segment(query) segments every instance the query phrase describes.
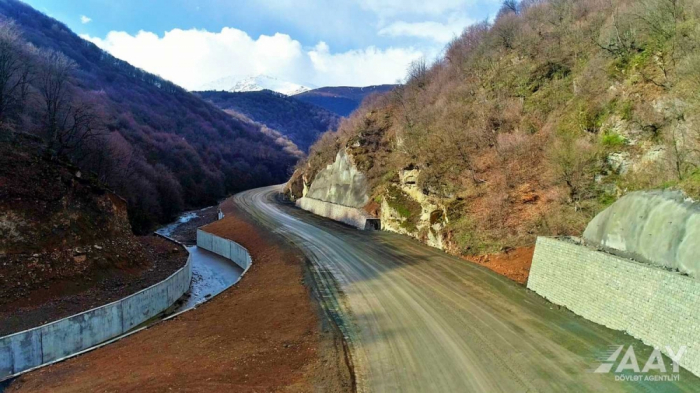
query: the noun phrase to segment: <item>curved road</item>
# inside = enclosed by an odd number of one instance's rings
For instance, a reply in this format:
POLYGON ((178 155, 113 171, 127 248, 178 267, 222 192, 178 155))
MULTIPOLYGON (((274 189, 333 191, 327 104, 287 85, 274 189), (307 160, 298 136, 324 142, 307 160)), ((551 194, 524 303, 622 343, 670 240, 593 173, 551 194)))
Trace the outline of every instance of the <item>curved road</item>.
POLYGON ((316 284, 322 294, 322 301, 331 316, 336 317, 349 345, 359 391, 432 392, 639 391, 696 391, 700 379, 682 370, 679 382, 616 382, 613 374, 596 374, 592 372, 608 354, 612 345, 633 345, 642 367, 651 350, 637 340, 585 320, 555 306, 519 285, 480 266, 464 261, 423 245, 407 237, 391 233, 360 231, 313 215, 277 201, 278 186, 248 191, 234 196, 236 203, 264 225, 298 245, 312 262, 316 284))

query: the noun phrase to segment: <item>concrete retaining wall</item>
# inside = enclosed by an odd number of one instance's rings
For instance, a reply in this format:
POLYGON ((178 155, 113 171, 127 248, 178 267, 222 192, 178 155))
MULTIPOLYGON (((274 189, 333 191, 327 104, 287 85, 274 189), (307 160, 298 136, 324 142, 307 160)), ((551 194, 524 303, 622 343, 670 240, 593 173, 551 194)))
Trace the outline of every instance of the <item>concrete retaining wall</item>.
POLYGON ((197 231, 197 246, 201 248, 214 253, 231 260, 243 269, 245 273, 252 263, 252 260, 249 253, 244 247, 233 241, 216 236, 199 229, 197 231))
POLYGON ((679 364, 700 377, 700 313, 696 310, 700 302, 700 282, 684 275, 619 257, 568 241, 541 237, 537 241, 527 287, 556 304, 564 306, 582 317, 610 328, 624 331, 647 344, 661 350, 668 355, 665 347, 670 346, 674 352, 681 346, 687 346, 687 350, 679 364))
POLYGON ((323 201, 306 197, 302 197, 295 202, 297 206, 312 213, 351 225, 359 229, 371 229, 377 220, 370 217, 362 210, 360 209, 323 201), (370 221, 370 228, 368 228, 368 218, 370 221))
POLYGON ((0 338, 0 380, 35 367, 53 362, 90 348, 127 332, 136 326, 159 314, 170 306, 189 289, 191 278, 191 261, 188 257, 185 266, 163 281, 132 295, 112 303, 38 327, 0 338))

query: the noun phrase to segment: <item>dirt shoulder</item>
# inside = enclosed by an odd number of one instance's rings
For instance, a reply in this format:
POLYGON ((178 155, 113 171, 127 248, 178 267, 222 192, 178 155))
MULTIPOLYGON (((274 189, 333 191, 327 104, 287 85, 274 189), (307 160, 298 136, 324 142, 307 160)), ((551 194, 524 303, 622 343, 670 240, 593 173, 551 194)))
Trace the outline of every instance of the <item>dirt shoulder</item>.
MULTIPOLYGON (((184 265, 188 254, 183 248, 168 240, 154 236, 144 236, 133 239, 138 251, 138 257, 144 261, 135 266, 112 267, 88 270, 82 277, 77 278, 55 279, 26 291, 21 298, 8 301, 0 301, 0 336, 6 335, 35 327, 104 305, 130 295, 157 283, 165 279, 184 265)), ((101 254, 102 250, 93 248, 84 250, 86 258, 92 258, 94 254, 101 254)), ((133 258, 129 250, 121 250, 124 259, 133 258)))
POLYGON ((73 359, 21 376, 8 388, 9 392, 51 392, 118 391, 158 392, 171 390, 194 392, 230 391, 245 392, 278 391, 305 392, 311 391, 340 392, 352 391, 350 375, 345 364, 341 341, 326 322, 304 281, 304 256, 278 237, 263 229, 234 207, 227 206, 227 218, 208 226, 207 230, 239 242, 250 251, 254 264, 241 282, 199 308, 113 344, 73 359))
POLYGON ((530 246, 513 249, 502 253, 473 256, 464 256, 463 259, 484 266, 493 271, 521 284, 526 284, 528 279, 534 251, 534 246, 530 246))

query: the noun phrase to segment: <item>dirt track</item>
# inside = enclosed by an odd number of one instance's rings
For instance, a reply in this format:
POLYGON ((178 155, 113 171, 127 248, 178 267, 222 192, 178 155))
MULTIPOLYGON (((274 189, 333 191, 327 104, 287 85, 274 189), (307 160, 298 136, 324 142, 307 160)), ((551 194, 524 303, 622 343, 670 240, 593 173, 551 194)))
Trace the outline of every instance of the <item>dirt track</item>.
POLYGON ((358 391, 449 392, 475 391, 480 392, 696 391, 700 380, 682 369, 679 382, 617 382, 612 374, 596 374, 592 372, 612 345, 633 345, 638 358, 647 359, 652 349, 624 334, 590 322, 555 306, 516 283, 483 267, 430 248, 407 237, 387 232, 357 230, 277 202, 278 186, 238 193, 235 201, 275 232, 288 238, 300 247, 313 262, 326 287, 324 304, 336 308, 349 341, 357 378, 358 391))
POLYGON ((343 392, 351 390, 351 382, 342 347, 342 343, 319 315, 320 311, 304 283, 304 257, 277 237, 263 231, 230 208, 226 212, 232 216, 209 226, 209 230, 243 244, 252 254, 254 265, 240 283, 199 308, 113 344, 79 357, 22 376, 11 385, 8 392, 82 392, 93 391, 122 392, 126 391, 141 392, 184 391, 203 392, 233 391, 240 392, 281 391, 304 392, 310 391, 343 392))

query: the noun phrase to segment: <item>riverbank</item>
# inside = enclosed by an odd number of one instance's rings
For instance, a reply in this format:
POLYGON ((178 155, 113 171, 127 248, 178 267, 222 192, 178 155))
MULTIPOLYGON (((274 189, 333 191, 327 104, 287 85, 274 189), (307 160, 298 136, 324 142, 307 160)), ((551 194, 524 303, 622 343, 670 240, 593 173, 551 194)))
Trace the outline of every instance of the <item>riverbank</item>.
POLYGON ((156 231, 158 233, 164 236, 172 238, 188 246, 196 245, 196 230, 200 227, 218 220, 218 206, 211 206, 203 209, 190 211, 183 214, 174 222, 156 231))

